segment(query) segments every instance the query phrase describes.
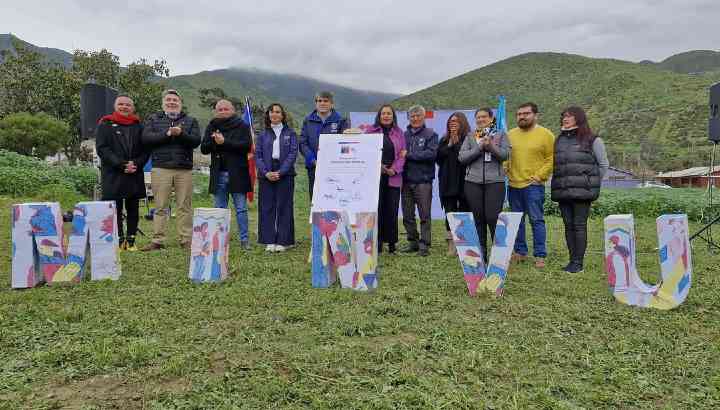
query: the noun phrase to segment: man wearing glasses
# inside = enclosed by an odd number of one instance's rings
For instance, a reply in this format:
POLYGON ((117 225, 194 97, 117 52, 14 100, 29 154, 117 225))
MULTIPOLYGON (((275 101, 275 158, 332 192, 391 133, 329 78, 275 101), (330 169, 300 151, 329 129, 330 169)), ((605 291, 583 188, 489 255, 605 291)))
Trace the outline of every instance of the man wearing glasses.
POLYGON ((553 165, 554 142, 555 138, 551 131, 537 124, 538 108, 536 104, 530 102, 520 106, 517 111, 517 121, 518 127, 511 130, 508 135, 512 148, 512 154, 506 165, 509 182, 509 200, 512 212, 524 212, 515 243, 513 259, 520 261, 526 259, 528 254, 528 249, 525 232, 525 214, 529 218, 533 234, 533 254, 535 258, 535 267, 544 269, 546 254, 546 231, 544 215, 545 184, 552 173, 553 165))

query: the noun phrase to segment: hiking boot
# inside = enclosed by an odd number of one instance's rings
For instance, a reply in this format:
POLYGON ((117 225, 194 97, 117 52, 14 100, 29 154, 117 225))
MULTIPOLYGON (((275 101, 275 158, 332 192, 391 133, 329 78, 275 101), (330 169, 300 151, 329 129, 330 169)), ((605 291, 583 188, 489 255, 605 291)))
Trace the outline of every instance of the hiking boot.
POLYGON ((165 249, 165 245, 156 243, 152 242, 140 249, 143 252, 148 252, 165 249))
POLYGON ((135 241, 135 236, 133 235, 127 237, 125 250, 129 251, 130 252, 135 252, 139 250, 136 246, 135 241))

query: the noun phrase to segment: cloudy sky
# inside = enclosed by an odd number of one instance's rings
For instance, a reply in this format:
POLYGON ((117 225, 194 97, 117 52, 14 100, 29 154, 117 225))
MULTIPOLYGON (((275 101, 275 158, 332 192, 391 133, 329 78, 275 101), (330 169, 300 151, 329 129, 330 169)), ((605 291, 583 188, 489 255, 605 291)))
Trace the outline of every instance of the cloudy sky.
POLYGON ((555 51, 639 61, 645 59, 660 60, 675 53, 695 49, 719 49, 720 0, 617 0, 595 1, 508 1, 456 0, 452 1, 400 0, 333 1, 291 0, 188 2, 177 0, 128 0, 115 2, 90 0, 59 1, 55 0, 3 0, 0 15, 0 32, 13 34, 36 45, 71 50, 78 48, 87 50, 108 49, 120 57, 123 65, 141 57, 166 59, 174 75, 232 66, 251 67, 301 74, 358 88, 406 93, 418 90, 473 69, 525 52, 536 51, 555 51))

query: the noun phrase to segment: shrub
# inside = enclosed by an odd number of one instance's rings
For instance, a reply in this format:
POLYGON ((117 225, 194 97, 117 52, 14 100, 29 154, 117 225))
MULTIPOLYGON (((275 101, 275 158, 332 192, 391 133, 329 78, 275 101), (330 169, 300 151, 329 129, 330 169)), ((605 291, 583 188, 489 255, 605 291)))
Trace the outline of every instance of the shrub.
POLYGON ((76 196, 82 195, 87 197, 92 195, 94 187, 97 182, 97 171, 94 167, 71 166, 54 166, 40 160, 0 149, 0 195, 19 196, 30 196, 43 198, 47 195, 49 201, 51 196, 57 197, 59 193, 72 193, 76 196))
MULTIPOLYGON (((591 208, 592 216, 603 218, 612 214, 634 214, 637 218, 641 216, 655 218, 663 214, 685 213, 690 220, 701 220, 703 210, 706 208, 706 199, 705 190, 699 189, 684 189, 680 188, 664 189, 643 188, 641 189, 606 189, 602 190, 600 197, 591 208)), ((560 212, 557 203, 551 201, 548 191, 545 206, 546 213, 559 216, 560 212)))
POLYGON ((46 157, 57 153, 68 144, 70 137, 70 130, 68 124, 43 113, 34 114, 24 113, 16 113, 8 115, 0 120, 0 147, 17 153, 42 159, 46 157))

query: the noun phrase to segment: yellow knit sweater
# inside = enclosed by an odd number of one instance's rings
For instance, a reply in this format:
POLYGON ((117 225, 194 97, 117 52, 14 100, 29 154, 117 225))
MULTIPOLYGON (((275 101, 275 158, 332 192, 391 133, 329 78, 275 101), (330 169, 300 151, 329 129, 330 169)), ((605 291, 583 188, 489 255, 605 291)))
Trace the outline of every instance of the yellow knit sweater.
POLYGON ((554 143, 555 137, 551 131, 537 124, 533 129, 526 131, 519 128, 515 128, 509 131, 508 136, 512 147, 510 159, 504 164, 508 175, 510 186, 514 188, 525 188, 533 182, 531 177, 545 184, 552 172, 553 166, 554 143))

